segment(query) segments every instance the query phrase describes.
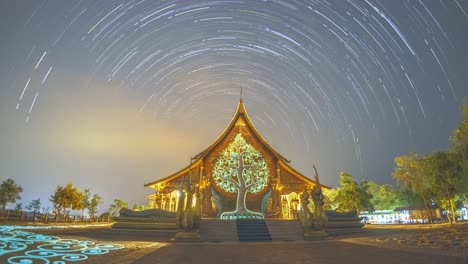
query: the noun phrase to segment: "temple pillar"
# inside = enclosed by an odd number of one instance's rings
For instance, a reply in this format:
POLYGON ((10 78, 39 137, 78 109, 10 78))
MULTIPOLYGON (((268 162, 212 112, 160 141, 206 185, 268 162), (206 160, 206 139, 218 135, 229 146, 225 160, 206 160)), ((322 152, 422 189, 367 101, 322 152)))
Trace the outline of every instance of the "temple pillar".
POLYGON ((161 195, 161 209, 164 210, 165 208, 165 202, 166 204, 165 199, 165 195, 161 195))
POLYGON ((169 207, 168 211, 172 211, 172 207, 173 203, 172 194, 169 198, 169 207))
POLYGON ((200 169, 199 179, 200 183, 199 181, 200 184, 203 178, 204 168, 203 161, 202 159, 200 169))
POLYGON ((278 163, 276 163, 276 173, 272 179, 271 178, 272 183, 271 188, 272 186, 272 197, 271 195, 272 203, 272 209, 271 207, 272 212, 270 213, 272 217, 283 218, 282 209, 282 201, 281 197, 282 193, 281 188, 282 190, 281 180, 280 175, 281 177, 281 172, 279 166, 278 168, 278 163))
POLYGON ((272 201, 271 212, 269 212, 269 216, 276 218, 281 218, 283 217, 282 210, 282 190, 281 192, 282 187, 280 184, 276 183, 277 184, 272 184, 272 193, 271 197, 272 201))

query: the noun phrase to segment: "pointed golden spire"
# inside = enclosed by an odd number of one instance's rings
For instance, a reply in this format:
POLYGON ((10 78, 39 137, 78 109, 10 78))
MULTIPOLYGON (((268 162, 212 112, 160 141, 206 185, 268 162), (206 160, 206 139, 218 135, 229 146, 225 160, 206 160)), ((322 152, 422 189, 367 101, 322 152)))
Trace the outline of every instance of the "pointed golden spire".
POLYGON ((243 113, 245 112, 245 110, 243 102, 243 88, 244 87, 240 86, 240 98, 238 106, 238 110, 236 111, 243 113))
POLYGON ((242 102, 243 91, 243 87, 241 85, 240 87, 240 102, 242 102))

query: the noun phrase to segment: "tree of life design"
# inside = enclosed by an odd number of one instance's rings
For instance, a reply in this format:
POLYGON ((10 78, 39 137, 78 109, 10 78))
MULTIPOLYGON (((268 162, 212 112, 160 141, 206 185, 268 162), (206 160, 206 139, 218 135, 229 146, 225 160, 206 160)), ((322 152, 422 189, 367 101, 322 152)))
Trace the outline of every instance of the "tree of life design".
POLYGON ((221 219, 264 219, 263 214, 248 210, 246 206, 246 196, 248 192, 257 193, 264 189, 268 182, 269 169, 263 155, 246 142, 241 133, 238 133, 233 142, 229 144, 227 148, 222 151, 220 155, 216 160, 213 171, 214 183, 225 191, 231 193, 237 193, 236 211, 230 212, 225 212, 221 214, 221 219))

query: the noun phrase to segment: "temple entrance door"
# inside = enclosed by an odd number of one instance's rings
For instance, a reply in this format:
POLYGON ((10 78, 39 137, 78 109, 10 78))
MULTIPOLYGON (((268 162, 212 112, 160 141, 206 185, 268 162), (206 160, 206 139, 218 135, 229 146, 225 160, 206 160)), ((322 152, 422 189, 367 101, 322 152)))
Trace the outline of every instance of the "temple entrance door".
POLYGON ((288 194, 281 195, 282 213, 284 218, 287 219, 296 219, 297 217, 297 212, 299 204, 299 198, 297 193, 293 192, 292 192, 288 194))

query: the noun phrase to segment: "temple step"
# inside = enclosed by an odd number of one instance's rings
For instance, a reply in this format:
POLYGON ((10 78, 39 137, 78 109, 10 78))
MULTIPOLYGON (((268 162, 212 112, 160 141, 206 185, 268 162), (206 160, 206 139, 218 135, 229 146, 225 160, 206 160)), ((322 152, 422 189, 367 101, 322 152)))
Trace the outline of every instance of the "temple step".
POLYGON ((209 219, 202 219, 200 226, 200 239, 203 241, 219 242, 224 241, 238 241, 237 233, 237 229, 236 222, 231 220, 209 219))
POLYGON ((236 222, 237 230, 237 234, 239 241, 243 242, 252 241, 272 241, 268 227, 264 220, 257 219, 255 220, 241 220, 237 219, 236 222))
POLYGON ((304 240, 304 231, 301 224, 299 220, 273 219, 265 219, 265 221, 269 230, 271 237, 273 241, 297 241, 304 240))
POLYGON ((241 236, 237 235, 239 234, 237 221, 243 221, 241 220, 237 220, 203 219, 202 218, 200 228, 200 236, 202 241, 220 242, 224 241, 297 241, 304 240, 304 232, 299 220, 268 219, 264 220, 265 225, 261 227, 251 223, 259 220, 242 220, 245 221, 249 221, 248 226, 242 225, 241 236), (263 237, 259 233, 259 229, 263 230, 263 237), (265 226, 268 232, 268 236, 266 235, 265 226))
POLYGON ((328 222, 325 228, 325 230, 329 235, 334 236, 346 235, 352 233, 365 232, 364 225, 360 220, 356 212, 346 212, 326 211, 328 222))

